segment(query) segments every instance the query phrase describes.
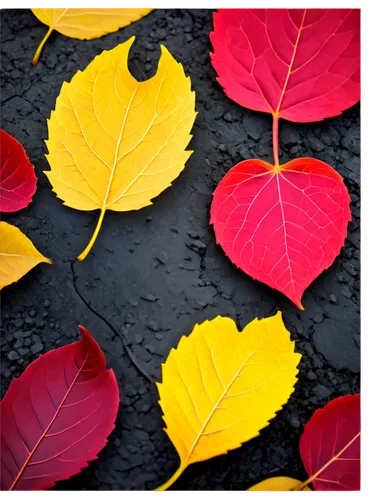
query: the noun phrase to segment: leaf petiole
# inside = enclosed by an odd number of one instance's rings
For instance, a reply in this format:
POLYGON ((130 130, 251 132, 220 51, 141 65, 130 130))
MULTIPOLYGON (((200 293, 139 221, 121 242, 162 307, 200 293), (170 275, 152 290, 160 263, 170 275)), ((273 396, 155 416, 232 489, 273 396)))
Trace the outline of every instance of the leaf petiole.
POLYGON ((32 60, 32 65, 34 66, 38 63, 41 52, 45 44, 52 32, 54 28, 52 27, 50 27, 43 39, 40 43, 36 51, 32 60))
POLYGON ((164 491, 168 489, 180 476, 182 474, 186 467, 186 466, 187 465, 181 464, 177 471, 171 476, 169 480, 168 480, 164 483, 155 489, 154 491, 164 491))
POLYGON ((87 246, 83 252, 76 258, 80 261, 81 261, 85 259, 92 248, 96 240, 102 224, 106 210, 102 207, 100 214, 99 219, 94 232, 87 246))
POLYGON ((279 117, 278 113, 274 113, 273 116, 272 136, 274 160, 275 170, 279 171, 279 158, 278 149, 279 121, 279 117))

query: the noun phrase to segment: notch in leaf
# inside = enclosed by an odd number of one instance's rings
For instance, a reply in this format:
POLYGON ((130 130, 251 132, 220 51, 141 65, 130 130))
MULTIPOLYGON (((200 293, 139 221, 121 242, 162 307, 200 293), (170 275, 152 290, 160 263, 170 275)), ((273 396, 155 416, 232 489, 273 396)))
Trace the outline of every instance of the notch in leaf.
POLYGON ((165 47, 161 46, 161 56, 156 74, 147 81, 139 82, 130 74, 127 64, 129 52, 135 36, 124 43, 96 57, 83 72, 78 71, 70 83, 64 83, 48 123, 47 158, 52 170, 46 172, 56 194, 68 207, 87 211, 99 209, 100 213, 96 229, 89 243, 78 259, 83 260, 91 249, 97 237, 107 210, 122 211, 137 210, 151 204, 151 200, 164 191, 181 172, 192 152, 185 150, 191 138, 190 132, 196 116, 195 108, 195 93, 191 91, 190 78, 186 77, 182 65, 176 61, 165 47))

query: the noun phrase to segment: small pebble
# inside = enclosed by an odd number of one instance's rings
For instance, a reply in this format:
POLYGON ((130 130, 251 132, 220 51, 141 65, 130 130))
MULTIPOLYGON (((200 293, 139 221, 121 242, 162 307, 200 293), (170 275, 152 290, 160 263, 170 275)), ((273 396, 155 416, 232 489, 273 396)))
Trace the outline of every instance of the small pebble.
POLYGON ((299 428, 301 424, 300 425, 300 421, 297 417, 293 416, 290 421, 291 426, 295 428, 299 428))
POLYGON ((32 354, 36 354, 43 351, 43 345, 39 342, 38 342, 33 345, 32 346, 30 350, 31 350, 32 354))
POLYGON ((313 391, 315 395, 318 399, 323 399, 327 398, 331 395, 331 391, 327 388, 326 387, 321 385, 322 384, 319 384, 313 388, 313 391))
POLYGON ((307 377, 310 380, 316 380, 317 378, 316 374, 310 370, 309 372, 308 370, 307 377))
POLYGON ((19 359, 20 359, 20 355, 15 351, 10 351, 7 356, 7 359, 10 361, 15 361, 19 359))
POLYGON ((149 294, 145 296, 140 297, 143 299, 150 302, 156 302, 158 299, 154 295, 150 294, 149 294))
POLYGON ((223 119, 228 122, 231 123, 235 121, 235 119, 231 113, 229 112, 227 112, 223 115, 223 119))
POLYGON ((134 338, 135 343, 137 344, 141 344, 143 340, 143 336, 139 334, 136 334, 134 338))
POLYGON ((21 348, 24 344, 24 340, 21 338, 19 339, 18 339, 14 345, 14 348, 17 349, 21 348))

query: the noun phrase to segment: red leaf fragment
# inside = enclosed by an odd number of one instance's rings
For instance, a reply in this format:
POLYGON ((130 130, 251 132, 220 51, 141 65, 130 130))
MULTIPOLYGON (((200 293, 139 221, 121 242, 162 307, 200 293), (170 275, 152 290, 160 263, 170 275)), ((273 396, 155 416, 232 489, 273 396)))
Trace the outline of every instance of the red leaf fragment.
POLYGON ((88 465, 88 461, 96 459, 99 452, 106 444, 108 436, 113 429, 119 405, 119 393, 116 378, 112 370, 106 370, 106 362, 101 349, 85 328, 81 327, 82 339, 74 343, 46 353, 29 365, 21 376, 13 381, 0 405, 1 427, 1 490, 43 490, 52 487, 56 481, 69 478, 88 465))
POLYGON ((300 453, 305 467, 310 477, 313 477, 312 483, 315 490, 327 491, 360 490, 360 393, 337 398, 328 403, 325 407, 316 411, 306 425, 300 441, 300 453))
POLYGON ((350 198, 341 176, 327 164, 311 158, 298 158, 276 168, 262 160, 246 160, 239 163, 228 172, 218 185, 213 194, 210 222, 214 225, 216 240, 233 263, 252 277, 280 291, 302 309, 301 300, 303 292, 320 273, 331 265, 344 243, 346 236, 348 223, 351 219, 349 206, 350 198))
POLYGON ((30 162, 22 145, 13 137, 4 131, 0 129, 0 211, 5 212, 13 212, 27 207, 31 201, 36 190, 37 180, 33 166, 30 162))
POLYGON ((214 31, 210 34, 214 52, 211 56, 212 63, 218 75, 218 80, 228 97, 246 108, 270 113, 275 116, 296 122, 312 122, 339 115, 344 110, 358 102, 360 98, 360 9, 220 9, 214 16, 214 31))

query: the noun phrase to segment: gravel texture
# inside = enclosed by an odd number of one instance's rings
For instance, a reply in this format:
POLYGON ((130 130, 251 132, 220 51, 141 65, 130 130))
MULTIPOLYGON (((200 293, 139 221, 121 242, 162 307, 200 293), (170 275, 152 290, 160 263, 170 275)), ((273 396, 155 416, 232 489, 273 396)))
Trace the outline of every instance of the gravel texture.
POLYGON ((49 40, 36 67, 31 66, 33 52, 47 30, 28 10, 1 10, 1 127, 22 142, 38 174, 38 190, 30 207, 17 213, 2 216, 4 221, 14 224, 29 236, 40 251, 53 260, 53 266, 39 265, 16 284, 4 288, 2 296, 1 371, 2 397, 13 378, 20 375, 27 365, 43 353, 78 339, 78 322, 90 330, 101 346, 119 381, 121 401, 116 428, 98 459, 73 479, 57 484, 55 489, 114 490, 146 490, 163 483, 178 467, 178 457, 163 428, 155 380, 160 380, 160 366, 182 335, 189 334, 195 324, 219 315, 232 317, 241 329, 254 318, 268 317, 280 309, 298 351, 303 354, 297 387, 287 405, 258 437, 223 456, 189 467, 171 489, 188 490, 243 490, 272 475, 287 475, 303 480, 306 476, 297 448, 304 425, 315 410, 337 396, 359 391, 360 340, 360 134, 358 105, 336 118, 313 124, 280 123, 280 162, 307 155, 329 163, 341 173, 350 192, 352 219, 344 249, 329 270, 323 273, 307 290, 303 299, 305 311, 298 310, 288 299, 236 269, 215 242, 208 216, 212 193, 218 182, 233 165, 246 158, 260 158, 272 162, 271 117, 244 109, 227 98, 216 81, 209 57, 212 10, 158 10, 131 26, 97 40, 79 41, 54 33, 49 40), (45 157, 46 121, 63 84, 105 49, 110 49, 134 35, 138 35, 131 52, 130 69, 140 81, 153 76, 163 43, 183 65, 197 94, 197 117, 190 146, 195 151, 179 178, 147 208, 127 213, 107 212, 101 233, 91 254, 82 262, 72 263, 91 237, 98 215, 66 208, 54 194, 43 171, 49 168, 45 157))

